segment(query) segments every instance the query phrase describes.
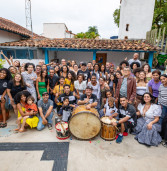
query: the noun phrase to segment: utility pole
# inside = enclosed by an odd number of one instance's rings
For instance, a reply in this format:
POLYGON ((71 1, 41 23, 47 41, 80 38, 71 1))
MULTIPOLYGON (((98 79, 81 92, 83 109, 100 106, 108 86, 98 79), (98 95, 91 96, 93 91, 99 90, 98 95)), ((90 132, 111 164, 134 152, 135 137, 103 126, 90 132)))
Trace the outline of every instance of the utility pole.
POLYGON ((32 32, 32 37, 33 35, 32 21, 31 8, 31 0, 25 0, 25 9, 26 23, 26 28, 32 32))

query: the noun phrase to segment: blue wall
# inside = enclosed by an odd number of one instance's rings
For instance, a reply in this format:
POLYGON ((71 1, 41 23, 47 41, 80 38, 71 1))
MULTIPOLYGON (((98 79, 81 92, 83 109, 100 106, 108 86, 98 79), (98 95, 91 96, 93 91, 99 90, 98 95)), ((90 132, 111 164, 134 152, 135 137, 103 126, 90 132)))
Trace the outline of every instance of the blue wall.
MULTIPOLYGON (((15 51, 13 50, 3 50, 2 48, 2 50, 6 57, 7 56, 9 59, 11 55, 12 57, 13 55, 13 59, 17 59, 15 58, 20 59, 33 59, 34 58, 33 51, 31 50, 27 51, 29 50, 16 50, 16 57, 15 55, 15 51)), ((4 59, 2 55, 1 54, 2 59, 4 59)))

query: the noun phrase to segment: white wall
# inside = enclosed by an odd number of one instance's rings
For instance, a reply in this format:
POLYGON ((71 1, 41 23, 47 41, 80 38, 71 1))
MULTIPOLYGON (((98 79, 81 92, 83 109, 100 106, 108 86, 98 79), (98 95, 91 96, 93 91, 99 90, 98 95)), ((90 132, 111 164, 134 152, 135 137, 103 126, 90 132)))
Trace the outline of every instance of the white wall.
POLYGON ((66 28, 64 23, 44 23, 43 26, 43 36, 44 36, 48 38, 65 38, 66 28))
POLYGON ((121 7, 120 19, 119 32, 119 39, 124 39, 126 35, 128 38, 129 39, 145 39, 146 37, 146 32, 151 30, 152 23, 154 10, 155 0, 122 0, 121 7), (126 31, 126 24, 129 24, 129 31, 126 31))
MULTIPOLYGON (((64 51, 61 51, 57 52, 57 57, 59 60, 60 62, 63 58, 67 60, 67 61, 70 60, 75 60, 77 63, 78 64, 82 61, 87 62, 91 61, 92 63, 93 57, 93 52, 72 52, 64 51)), ((125 59, 126 56, 129 59, 133 58, 133 54, 135 53, 131 52, 111 52, 105 51, 107 52, 103 51, 104 52, 99 51, 99 52, 96 53, 107 53, 107 60, 108 62, 112 62, 113 64, 117 66, 121 61, 125 59)))
POLYGON ((20 40, 22 37, 19 35, 12 33, 6 31, 0 30, 0 43, 2 43, 16 41, 20 40))

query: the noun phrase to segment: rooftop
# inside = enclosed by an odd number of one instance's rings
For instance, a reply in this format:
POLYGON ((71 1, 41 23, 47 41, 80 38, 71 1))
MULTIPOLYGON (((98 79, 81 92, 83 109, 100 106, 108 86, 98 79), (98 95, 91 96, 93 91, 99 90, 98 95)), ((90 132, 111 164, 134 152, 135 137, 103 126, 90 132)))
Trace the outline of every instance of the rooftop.
POLYGON ((0 30, 3 30, 8 31, 13 33, 18 34, 24 37, 29 38, 40 37, 42 37, 36 34, 34 32, 32 37, 32 32, 25 28, 15 23, 14 22, 4 18, 0 17, 0 30))
POLYGON ((99 39, 98 40, 92 39, 73 39, 75 38, 57 39, 40 38, 38 39, 28 39, 15 42, 1 43, 0 46, 8 46, 13 47, 11 46, 22 47, 28 47, 47 48, 57 48, 76 49, 80 49, 99 50, 119 50, 138 51, 158 51, 159 49, 158 47, 151 44, 144 40, 117 40, 103 39, 105 40, 99 39))

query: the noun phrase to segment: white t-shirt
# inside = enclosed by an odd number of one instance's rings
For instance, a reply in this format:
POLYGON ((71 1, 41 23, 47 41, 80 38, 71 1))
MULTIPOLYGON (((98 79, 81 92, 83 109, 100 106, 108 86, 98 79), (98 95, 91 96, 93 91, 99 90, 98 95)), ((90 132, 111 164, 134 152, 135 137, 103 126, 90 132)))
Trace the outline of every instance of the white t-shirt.
POLYGON ((100 99, 100 85, 98 81, 97 83, 94 87, 91 82, 88 82, 88 86, 92 87, 93 89, 92 94, 95 94, 97 97, 97 99, 100 99))
POLYGON ((78 80, 76 80, 75 82, 74 80, 74 85, 75 89, 79 91, 79 95, 83 95, 83 90, 87 89, 86 88, 86 81, 82 81, 80 85, 78 80))

